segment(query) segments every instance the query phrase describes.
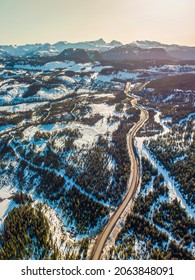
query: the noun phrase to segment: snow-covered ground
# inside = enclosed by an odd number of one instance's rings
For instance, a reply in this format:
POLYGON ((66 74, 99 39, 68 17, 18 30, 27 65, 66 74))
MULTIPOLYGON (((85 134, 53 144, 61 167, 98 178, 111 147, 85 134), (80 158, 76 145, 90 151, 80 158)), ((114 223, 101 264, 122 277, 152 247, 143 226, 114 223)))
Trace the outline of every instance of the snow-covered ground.
POLYGON ((42 88, 37 92, 36 96, 41 98, 42 99, 46 99, 53 100, 61 98, 68 94, 72 93, 73 91, 72 92, 69 88, 68 90, 65 86, 61 86, 56 88, 50 89, 42 88))
POLYGON ((92 147, 92 146, 97 140, 100 134, 101 135, 109 135, 109 140, 111 140, 112 134, 118 127, 119 122, 116 122, 110 125, 108 125, 107 119, 108 117, 112 117, 114 115, 115 107, 116 106, 109 106, 105 104, 91 104, 90 106, 92 110, 90 114, 89 112, 85 117, 92 117, 93 115, 100 114, 103 118, 96 122, 94 126, 84 125, 85 124, 80 124, 77 122, 73 122, 69 125, 68 126, 72 129, 77 129, 81 132, 82 136, 82 137, 75 140, 74 143, 77 147, 82 147, 83 144, 89 146, 87 147, 92 147))
MULTIPOLYGON (((136 137, 135 140, 135 144, 137 148, 138 153, 141 159, 142 155, 143 156, 147 158, 153 165, 158 171, 158 173, 163 175, 165 180, 165 183, 169 190, 170 201, 176 198, 181 202, 181 206, 186 210, 187 214, 195 218, 195 206, 193 209, 189 206, 187 204, 185 200, 179 190, 178 185, 178 184, 170 174, 162 165, 144 144, 144 141, 150 139, 155 139, 159 136, 157 135, 150 137, 136 137)), ((164 123, 163 119, 160 119, 160 112, 157 112, 154 119, 163 126, 163 132, 160 134, 163 135, 169 132, 170 130, 164 123)))
POLYGON ((0 185, 0 232, 2 229, 2 227, 5 219, 7 215, 16 205, 12 198, 13 193, 14 193, 13 189, 9 186, 3 186, 1 183, 0 185))
POLYGON ((23 94, 25 93, 29 86, 30 85, 20 83, 8 84, 7 83, 2 86, 1 85, 1 89, 4 93, 5 92, 7 93, 0 96, 0 105, 8 104, 13 100, 17 98, 22 98, 23 94))
POLYGON ((27 65, 21 65, 23 64, 15 65, 14 68, 17 69, 31 70, 42 71, 46 71, 51 70, 68 68, 76 64, 72 61, 66 61, 62 62, 54 61, 56 62, 51 62, 47 63, 42 66, 33 66, 29 64, 27 65))
POLYGON ((67 253, 67 249, 71 248, 71 245, 74 244, 74 240, 72 239, 70 235, 71 235, 64 226, 64 225, 60 219, 58 214, 51 208, 47 205, 44 205, 43 212, 43 213, 46 217, 48 220, 52 234, 53 243, 57 245, 63 257, 64 255, 65 257, 65 253, 67 253))
MULTIPOLYGON (((57 176, 61 175, 65 180, 65 184, 68 191, 73 185, 84 195, 90 198, 95 202, 100 203, 105 206, 109 207, 109 205, 102 201, 97 200, 92 194, 88 193, 75 183, 72 178, 67 177, 64 169, 57 170, 48 167, 37 165, 30 159, 26 159, 21 151, 30 151, 30 146, 33 145, 34 152, 44 152, 47 142, 44 138, 36 142, 34 137, 37 132, 44 133, 44 132, 52 136, 65 128, 73 130, 78 129, 81 134, 80 138, 76 139, 74 142, 79 150, 83 144, 88 144, 89 148, 98 139, 99 135, 105 135, 109 134, 110 140, 113 132, 118 128, 118 122, 115 122, 109 125, 108 124, 107 118, 115 115, 115 105, 110 106, 103 104, 90 103, 90 106, 87 102, 86 105, 91 107, 90 113, 85 114, 85 118, 93 118, 96 114, 100 114, 102 118, 93 125, 85 125, 77 119, 77 102, 72 110, 75 117, 75 121, 60 123, 40 124, 30 125, 22 130, 22 141, 16 140, 18 141, 17 145, 14 144, 13 137, 10 141, 9 145, 15 154, 14 158, 14 162, 18 163, 21 159, 29 166, 33 168, 52 172, 55 171, 57 176)), ((58 224, 57 229, 53 227, 54 238, 58 245, 60 245, 63 250, 65 243, 61 243, 61 238, 63 234, 61 230, 61 225, 66 225, 66 229, 63 229, 71 234, 76 230, 76 225, 72 224, 69 227, 67 219, 60 211, 60 209, 53 209, 53 205, 51 205, 48 216, 54 223, 58 224)), ((17 105, 0 107, 0 112, 5 113, 7 112, 12 113, 18 113, 32 110, 34 115, 36 116, 36 110, 41 106, 48 104, 48 102, 39 103, 37 102, 32 104, 19 104, 17 105)), ((4 219, 9 211, 16 205, 9 200, 10 194, 8 191, 8 198, 0 203, 1 215, 1 226, 3 223, 4 219)), ((30 193, 35 201, 40 201, 45 203, 45 201, 36 196, 34 191, 37 184, 33 181, 33 187, 30 193)), ((55 146, 62 147, 63 149, 65 137, 55 139, 55 146)), ((100 221, 95 228, 92 228, 90 234, 94 235, 98 230, 102 221, 100 221)), ((96 94, 93 97, 94 100, 102 97, 107 97, 107 94, 96 94)), ((29 170, 27 167, 24 171, 26 177, 33 174, 29 174, 29 170)), ((78 234, 73 236, 73 239, 77 238, 78 240, 83 238, 83 234, 82 237, 78 234)), ((5 129, 11 129, 11 126, 3 126, 1 131, 5 132, 5 129)), ((109 98, 114 98, 114 94, 108 94, 109 98)), ((89 94, 85 93, 87 95, 81 97, 87 98, 91 92, 89 94)), ((112 162, 108 168, 112 168, 112 162)), ((67 158, 70 158, 67 153, 67 158)), ((86 101, 83 100, 84 104, 86 101)), ((5 188, 2 184, 3 189, 5 188)))
POLYGON ((0 135, 2 131, 2 133, 6 133, 7 131, 7 133, 12 130, 12 128, 16 127, 13 125, 2 125, 4 126, 0 126, 0 135))
POLYGON ((97 76, 96 75, 96 80, 104 82, 110 82, 114 79, 124 80, 124 81, 133 79, 135 80, 139 77, 139 73, 137 72, 122 71, 118 71, 108 75, 104 75, 100 74, 97 76))
POLYGON ((185 73, 195 73, 195 66, 193 65, 165 65, 161 66, 157 66, 149 68, 148 72, 160 72, 165 73, 165 72, 167 73, 168 72, 176 74, 185 73))
POLYGON ((38 103, 40 102, 34 102, 36 103, 29 104, 27 103, 19 104, 11 106, 12 105, 8 106, 4 106, 0 107, 0 112, 4 112, 15 113, 24 112, 33 111, 47 104, 48 104, 48 102, 44 102, 38 103))
POLYGON ((72 78, 62 74, 63 75, 59 75, 58 78, 60 80, 70 85, 75 84, 75 80, 72 78))
MULTIPOLYGON (((0 65, 0 75, 4 80, 0 81, 0 114, 12 113, 19 116, 21 113, 31 111, 33 112, 31 123, 29 121, 29 127, 23 125, 22 130, 21 142, 17 138, 14 145, 14 133, 9 145, 12 150, 14 161, 17 165, 19 160, 23 160, 28 166, 45 171, 54 171, 58 177, 60 174, 64 179, 67 191, 74 186, 84 195, 105 206, 110 207, 109 203, 98 201, 96 197, 82 189, 79 185, 75 184, 75 179, 67 177, 65 169, 58 169, 37 165, 30 158, 26 159, 24 153, 30 151, 31 145, 35 154, 41 152, 41 156, 45 155, 44 153, 47 148, 47 138, 54 140, 55 144, 51 149, 54 153, 59 149, 63 149, 65 145, 66 135, 62 137, 52 137, 65 128, 81 132, 74 142, 77 157, 77 151, 82 149, 83 145, 86 149, 92 147, 100 135, 111 141, 113 132, 117 130, 119 123, 116 119, 113 123, 108 121, 109 117, 116 117, 121 118, 127 114, 116 112, 115 105, 108 105, 103 100, 114 98, 115 92, 112 88, 123 90, 126 80, 136 81, 142 77, 141 74, 150 73, 154 76, 170 73, 195 73, 195 66, 188 66, 182 67, 169 65, 160 67, 153 67, 148 70, 128 71, 114 71, 108 75, 103 75, 101 71, 106 68, 112 68, 112 66, 102 66, 98 63, 81 63, 77 64, 72 61, 56 62, 47 63, 41 66, 23 65, 16 65, 14 70, 5 69, 0 65), (63 112, 60 107, 59 113, 54 114, 54 122, 48 118, 49 113, 52 107, 44 110, 44 120, 49 119, 48 124, 41 124, 37 121, 40 119, 41 107, 49 104, 49 99, 53 105, 56 99, 63 99, 71 93, 77 93, 77 98, 70 100, 76 103, 71 104, 71 109, 63 112), (43 85, 37 92, 33 92, 33 96, 22 98, 29 86, 27 78, 26 83, 17 80, 16 77, 23 77, 28 78, 30 75, 37 84, 43 83, 43 85), (35 141, 34 136, 38 132, 47 134, 45 138, 35 141), (97 122, 93 125, 88 125, 87 121, 97 115, 97 122), (79 115, 79 109, 78 102, 85 109, 83 117, 79 115), (73 76, 69 77, 66 71, 72 71, 77 72, 73 76), (58 122, 57 116, 61 117, 63 113, 64 121, 58 122), (51 82, 48 87, 44 85, 51 79, 51 82), (9 104, 21 103, 16 105, 9 105, 9 104)), ((67 245, 83 238, 83 235, 72 235, 76 228, 75 224, 69 224, 67 216, 66 218, 56 204, 50 204, 44 209, 44 213, 48 218, 53 235, 53 239, 62 251, 66 251, 67 245)), ((177 198, 190 216, 195 217, 195 209, 191 209, 186 203, 178 189, 178 185, 166 170, 162 166, 144 144, 145 137, 136 137, 136 146, 140 156, 146 156, 149 160, 165 178, 165 183, 169 189, 169 200, 177 198)), ((5 185, 0 179, 0 231, 2 228, 4 219, 9 211, 16 205, 13 201, 11 197, 14 191, 13 186, 8 184, 8 179, 5 185)), ((169 132, 169 127, 165 124, 172 119, 160 119, 160 112, 156 112, 154 119, 155 122, 159 123, 164 127, 161 136, 169 132)), ((37 178, 37 182, 33 181, 34 185, 30 193, 35 201, 45 203, 44 199, 35 195, 34 191, 39 182, 37 178)), ((0 134, 11 131, 17 125, 5 125, 0 126, 0 134)), ((92 236, 96 234, 101 224, 105 223, 109 216, 106 216, 104 221, 99 221, 99 224, 88 233, 92 236)), ((118 228, 121 228, 124 223, 128 211, 132 205, 125 211, 118 223, 118 228)), ((117 234, 117 229, 108 241, 109 245, 114 245, 114 241, 117 234)), ((113 169, 115 162, 111 158, 108 168, 113 169)), ((71 162, 71 153, 66 152, 66 160, 71 162)), ((27 168, 24 171, 27 178, 31 169, 27 168)), ((168 101, 172 99, 172 94, 163 101, 168 101)), ((147 192, 152 188, 152 182, 147 188, 147 192)), ((151 138, 157 138, 157 135, 151 138)))
POLYGON ((95 63, 95 65, 92 63, 76 63, 73 61, 61 61, 63 62, 56 61, 52 61, 54 62, 49 62, 43 65, 35 66, 29 65, 31 64, 26 65, 20 64, 14 66, 15 69, 31 70, 35 71, 53 71, 57 69, 65 69, 66 71, 83 72, 88 72, 90 71, 99 73, 102 69, 107 68, 113 68, 110 66, 100 66, 98 62, 95 63))

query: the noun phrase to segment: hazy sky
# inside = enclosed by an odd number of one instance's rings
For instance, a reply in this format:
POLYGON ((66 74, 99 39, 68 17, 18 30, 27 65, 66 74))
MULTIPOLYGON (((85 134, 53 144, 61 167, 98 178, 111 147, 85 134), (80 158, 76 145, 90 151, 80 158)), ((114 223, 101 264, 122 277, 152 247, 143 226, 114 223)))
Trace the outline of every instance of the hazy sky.
POLYGON ((53 43, 59 41, 64 41, 75 42, 102 38, 108 42, 114 39, 127 43, 137 40, 155 40, 164 43, 174 43, 186 45, 195 45, 195 0, 96 0, 0 0, 0 44, 18 44, 46 42, 53 43))

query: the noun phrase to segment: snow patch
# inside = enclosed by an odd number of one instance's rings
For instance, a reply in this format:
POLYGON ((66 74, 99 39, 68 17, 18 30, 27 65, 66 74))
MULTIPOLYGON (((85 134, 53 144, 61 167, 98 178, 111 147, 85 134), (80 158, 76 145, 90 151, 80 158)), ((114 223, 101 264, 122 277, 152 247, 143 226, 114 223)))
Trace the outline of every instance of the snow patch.
POLYGON ((3 224, 5 219, 7 215, 16 205, 12 198, 13 192, 14 192, 12 188, 9 186, 2 186, 0 183, 0 232, 3 228, 3 224))
POLYGON ((42 102, 40 103, 36 102, 38 103, 34 103, 30 104, 26 103, 10 106, 12 105, 8 106, 4 106, 0 107, 0 112, 2 112, 17 113, 22 112, 27 112, 32 110, 33 111, 37 109, 39 107, 41 107, 49 103, 47 102, 42 102))
POLYGON ((72 91, 68 89, 64 86, 61 86, 56 88, 50 89, 42 88, 37 92, 36 96, 40 97, 40 98, 53 100, 61 98, 68 94, 72 93, 72 91))
POLYGON ((53 61, 55 62, 50 62, 45 64, 42 66, 33 66, 29 64, 28 65, 24 65, 20 64, 21 65, 15 65, 14 68, 17 69, 34 70, 46 71, 50 70, 51 71, 57 69, 61 69, 70 67, 74 65, 76 63, 72 61, 63 61, 65 62, 53 61))

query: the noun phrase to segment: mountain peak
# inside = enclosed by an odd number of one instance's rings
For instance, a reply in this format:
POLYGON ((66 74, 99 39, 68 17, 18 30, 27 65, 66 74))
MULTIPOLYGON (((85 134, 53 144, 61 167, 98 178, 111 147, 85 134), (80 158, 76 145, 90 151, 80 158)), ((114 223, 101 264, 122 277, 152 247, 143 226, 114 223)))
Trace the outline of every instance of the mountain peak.
POLYGON ((94 43, 98 45, 104 45, 107 43, 101 38, 95 41, 91 41, 91 43, 94 43))
POLYGON ((108 44, 111 46, 122 46, 123 45, 120 41, 114 40, 113 40, 108 44))

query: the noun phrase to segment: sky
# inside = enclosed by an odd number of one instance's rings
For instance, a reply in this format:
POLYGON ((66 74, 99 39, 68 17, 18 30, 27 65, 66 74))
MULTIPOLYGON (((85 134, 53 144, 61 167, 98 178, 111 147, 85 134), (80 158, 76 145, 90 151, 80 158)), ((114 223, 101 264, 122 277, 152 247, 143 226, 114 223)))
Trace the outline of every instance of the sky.
POLYGON ((74 42, 96 40, 102 37, 107 43, 114 39, 124 43, 129 43, 138 40, 151 40, 158 41, 162 43, 195 46, 195 0, 96 0, 0 0, 0 44, 14 44, 19 45, 29 43, 54 43, 60 41, 74 42))

